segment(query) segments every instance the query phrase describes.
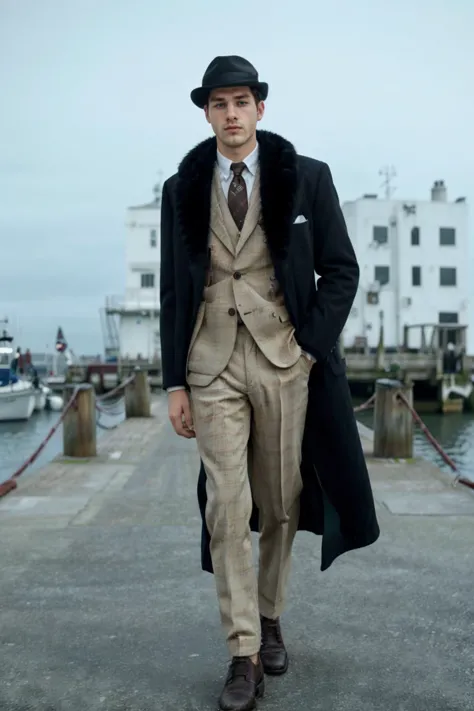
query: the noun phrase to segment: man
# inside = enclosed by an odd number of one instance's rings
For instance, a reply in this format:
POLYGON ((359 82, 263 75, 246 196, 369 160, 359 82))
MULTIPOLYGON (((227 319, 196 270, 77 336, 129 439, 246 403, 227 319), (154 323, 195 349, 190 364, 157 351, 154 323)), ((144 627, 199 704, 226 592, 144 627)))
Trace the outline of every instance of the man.
POLYGON ((327 164, 297 155, 291 143, 273 133, 255 130, 264 113, 268 87, 247 60, 233 56, 216 58, 205 71, 202 86, 191 92, 191 99, 204 113, 216 136, 196 146, 183 160, 176 175, 166 181, 162 195, 161 320, 163 387, 168 391, 169 417, 178 436, 196 439, 202 462, 198 492, 203 521, 202 566, 215 575, 221 618, 232 659, 219 706, 225 711, 252 709, 264 690, 264 674, 283 674, 289 665, 279 619, 284 606, 293 540, 298 528, 323 533, 322 570, 344 551, 372 543, 379 535, 369 483, 337 342, 356 295, 359 271, 327 164), (251 530, 260 530, 258 578, 252 566, 251 530))

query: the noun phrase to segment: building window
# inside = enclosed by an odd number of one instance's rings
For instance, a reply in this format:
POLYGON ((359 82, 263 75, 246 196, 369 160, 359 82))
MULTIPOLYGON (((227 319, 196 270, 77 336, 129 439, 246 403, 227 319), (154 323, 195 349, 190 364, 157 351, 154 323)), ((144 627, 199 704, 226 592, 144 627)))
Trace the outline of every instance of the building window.
POLYGON ((459 317, 457 312, 439 312, 439 317, 438 322, 441 324, 458 324, 459 317))
POLYGON ((458 312, 439 312, 438 323, 445 328, 439 329, 439 348, 443 349, 446 348, 447 343, 452 343, 456 344, 458 342, 459 332, 456 326, 459 322, 458 312), (449 324, 453 326, 452 328, 448 328, 449 324))
POLYGON ((455 238, 456 234, 454 228, 448 228, 442 227, 439 231, 439 242, 440 246, 455 246, 455 238))
POLYGON ((440 286, 452 287, 457 285, 456 272, 456 268, 446 267, 440 267, 440 286))
POLYGON ((155 229, 151 229, 150 232, 150 247, 156 248, 157 246, 157 230, 155 229))
POLYGON ((373 226, 373 241, 379 244, 384 244, 388 243, 388 227, 384 226, 373 226))
POLYGON ((141 276, 141 288, 154 288, 155 286, 155 274, 153 273, 142 273, 141 276))
POLYGON ((419 246, 420 244, 420 228, 418 227, 413 227, 411 231, 411 245, 414 246, 419 246))
POLYGON ((419 266, 413 266, 412 269, 412 285, 415 286, 421 286, 421 267, 419 266))
POLYGON ((390 270, 388 266, 376 266, 374 275, 375 281, 379 282, 380 285, 383 286, 389 283, 390 274, 390 270))

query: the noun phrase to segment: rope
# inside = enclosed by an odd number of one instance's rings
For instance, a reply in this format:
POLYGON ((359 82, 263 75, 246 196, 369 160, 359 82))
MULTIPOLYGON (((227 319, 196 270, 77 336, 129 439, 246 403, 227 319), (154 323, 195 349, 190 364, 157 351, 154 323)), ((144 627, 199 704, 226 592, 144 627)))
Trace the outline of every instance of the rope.
POLYGON ((360 412, 365 410, 370 409, 374 406, 375 400, 375 394, 373 394, 366 402, 359 406, 354 408, 354 413, 360 412))
POLYGON ((109 406, 107 404, 105 407, 101 404, 115 396, 119 393, 123 392, 128 384, 132 382, 135 378, 135 374, 134 373, 112 390, 104 394, 96 399, 96 410, 99 415, 96 421, 98 427, 104 430, 112 430, 117 428, 119 423, 112 425, 104 425, 100 420, 100 414, 104 414, 108 416, 118 416, 123 407, 123 396, 116 402, 109 406))
POLYGON ((474 490, 474 482, 461 476, 456 465, 429 430, 416 411, 411 405, 406 397, 402 392, 398 392, 396 396, 409 410, 414 420, 418 425, 428 440, 444 460, 457 475, 453 482, 453 486, 460 483, 474 490))
POLYGON ((471 480, 466 478, 459 475, 454 479, 453 486, 455 486, 459 483, 463 484, 465 486, 474 490, 474 482, 471 480))
POLYGON ((67 413, 75 402, 80 388, 79 386, 74 389, 73 394, 64 408, 62 413, 55 425, 50 430, 46 436, 37 448, 29 458, 13 473, 9 479, 0 484, 0 498, 17 487, 16 480, 36 459, 62 423, 67 413))
POLYGON ((126 379, 126 380, 121 383, 114 389, 104 394, 97 398, 97 401, 102 402, 109 399, 125 389, 125 387, 135 379, 135 375, 133 374, 126 379))
POLYGON ((116 417, 123 413, 123 397, 111 406, 109 407, 104 407, 100 405, 96 402, 96 409, 98 416, 96 421, 96 425, 100 428, 104 430, 112 430, 117 428, 119 423, 111 425, 107 425, 103 424, 100 420, 100 415, 102 414, 111 417, 116 417))
MULTIPOLYGON (((17 488, 17 484, 16 480, 37 458, 64 420, 67 413, 74 404, 81 386, 77 385, 71 397, 65 406, 61 415, 56 423, 50 430, 47 435, 33 453, 11 476, 11 477, 0 484, 0 498, 4 496, 11 491, 17 488)), ((107 400, 124 391, 126 386, 134 380, 136 374, 132 374, 115 388, 96 399, 96 409, 99 414, 105 414, 111 416, 115 416, 119 414, 117 405, 122 402, 123 398, 109 406, 103 406, 98 404, 107 400)), ((100 428, 106 430, 111 430, 117 428, 119 423, 109 426, 105 425, 97 418, 96 425, 100 428)))
POLYGON ((115 424, 113 425, 107 426, 103 424, 98 420, 96 421, 96 425, 100 428, 104 430, 113 430, 117 428, 120 423, 115 424))
POLYGON ((121 399, 109 407, 104 407, 100 405, 96 402, 96 408, 97 412, 110 416, 116 416, 123 411, 123 397, 121 399))
POLYGON ((441 446, 424 423, 416 411, 410 404, 408 400, 403 393, 399 392, 396 397, 403 402, 410 412, 414 420, 419 426, 429 441, 442 457, 447 464, 456 472, 458 471, 457 467, 451 458, 444 451, 441 446))
MULTIPOLYGON (((454 462, 444 450, 440 444, 432 434, 416 411, 411 405, 408 400, 402 392, 398 392, 396 396, 409 410, 414 420, 421 430, 427 439, 440 455, 446 463, 456 474, 453 484, 454 487, 459 483, 464 485, 474 490, 474 481, 466 478, 459 474, 459 470, 454 462)), ((373 394, 366 402, 354 409, 354 413, 370 409, 374 406, 376 396, 373 394)))

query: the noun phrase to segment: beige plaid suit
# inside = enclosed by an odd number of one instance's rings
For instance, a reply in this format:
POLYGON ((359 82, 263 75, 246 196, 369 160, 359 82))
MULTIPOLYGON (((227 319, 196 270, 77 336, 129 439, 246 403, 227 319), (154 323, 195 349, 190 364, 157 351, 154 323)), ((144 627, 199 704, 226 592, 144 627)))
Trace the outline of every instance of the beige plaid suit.
POLYGON ((247 656, 258 652, 260 645, 259 613, 270 618, 278 617, 283 609, 292 545, 298 524, 299 510, 301 448, 307 403, 307 384, 311 365, 298 346, 277 280, 261 223, 259 177, 257 173, 244 225, 239 233, 230 213, 216 167, 212 187, 210 227, 210 269, 188 355, 187 372, 198 448, 207 473, 207 496, 206 521, 211 537, 211 553, 222 621, 226 632, 230 653, 234 656, 247 656), (252 492, 259 510, 260 556, 258 580, 253 567, 249 521, 252 507, 252 492))

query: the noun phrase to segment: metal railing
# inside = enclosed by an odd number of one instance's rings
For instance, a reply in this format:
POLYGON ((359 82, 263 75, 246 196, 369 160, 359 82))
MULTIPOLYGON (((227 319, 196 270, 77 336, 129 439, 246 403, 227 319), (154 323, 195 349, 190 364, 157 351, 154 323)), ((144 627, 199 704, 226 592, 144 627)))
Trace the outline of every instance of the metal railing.
POLYGON ((148 289, 142 288, 127 288, 123 295, 111 295, 106 297, 106 310, 111 311, 134 311, 139 310, 150 311, 154 311, 158 314, 160 309, 159 292, 157 288, 148 289))

